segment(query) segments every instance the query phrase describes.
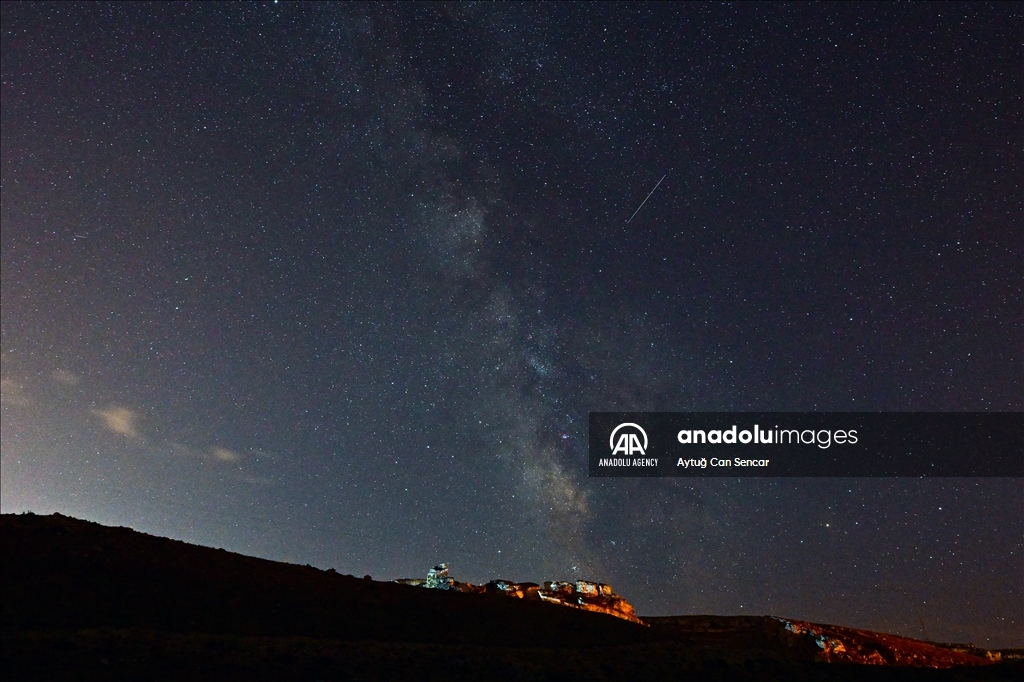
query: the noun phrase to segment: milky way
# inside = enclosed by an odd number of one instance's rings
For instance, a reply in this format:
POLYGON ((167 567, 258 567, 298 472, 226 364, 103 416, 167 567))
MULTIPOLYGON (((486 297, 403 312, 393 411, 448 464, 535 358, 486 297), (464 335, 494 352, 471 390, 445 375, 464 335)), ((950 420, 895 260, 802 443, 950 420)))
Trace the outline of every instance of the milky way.
POLYGON ((4 6, 2 52, 2 511, 58 512, 255 555, 387 578, 418 577, 443 560, 462 581, 586 578, 610 583, 643 614, 771 614, 992 646, 1023 645, 1024 495, 1018 479, 587 479, 587 420, 589 411, 916 411, 1021 410, 1021 392, 1020 15, 1014 6, 551 4, 500 5, 174 4, 73 5, 60 3, 4 6))

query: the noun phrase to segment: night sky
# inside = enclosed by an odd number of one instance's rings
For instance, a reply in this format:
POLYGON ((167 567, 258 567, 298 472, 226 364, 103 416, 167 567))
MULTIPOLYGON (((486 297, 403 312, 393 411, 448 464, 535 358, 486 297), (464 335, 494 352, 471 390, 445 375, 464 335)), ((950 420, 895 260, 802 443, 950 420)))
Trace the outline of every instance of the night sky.
POLYGON ((588 411, 1002 411, 1023 409, 1022 13, 1012 4, 459 4, 60 4, 2 6, 2 510, 65 514, 258 556, 381 578, 420 577, 441 560, 463 581, 587 578, 609 583, 642 614, 770 614, 991 646, 1024 646, 1024 485, 1020 479, 587 479, 588 411))

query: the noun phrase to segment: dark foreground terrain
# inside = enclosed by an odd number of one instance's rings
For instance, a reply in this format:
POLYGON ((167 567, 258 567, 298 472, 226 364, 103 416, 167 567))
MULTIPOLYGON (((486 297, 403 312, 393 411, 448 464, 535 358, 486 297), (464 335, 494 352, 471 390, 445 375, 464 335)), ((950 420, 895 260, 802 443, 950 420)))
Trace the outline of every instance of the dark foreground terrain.
POLYGON ((23 515, 0 517, 2 628, 0 667, 4 680, 423 680, 430 679, 537 680, 981 680, 1024 679, 1024 663, 992 660, 998 654, 840 627, 761 617, 695 616, 645 619, 642 625, 606 615, 495 595, 446 592, 346 576, 314 568, 268 561, 64 517, 23 515))

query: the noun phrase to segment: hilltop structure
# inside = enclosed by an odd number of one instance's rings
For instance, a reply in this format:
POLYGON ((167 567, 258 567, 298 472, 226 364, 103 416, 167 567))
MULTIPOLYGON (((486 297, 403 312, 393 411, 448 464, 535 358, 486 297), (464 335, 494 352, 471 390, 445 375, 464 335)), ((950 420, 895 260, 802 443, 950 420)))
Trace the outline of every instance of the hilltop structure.
POLYGON ((510 597, 548 602, 563 606, 610 615, 639 624, 645 624, 636 615, 631 604, 613 591, 610 585, 586 580, 566 581, 546 581, 541 584, 527 582, 519 583, 502 579, 493 580, 481 586, 457 581, 451 577, 446 562, 429 569, 426 579, 397 579, 397 583, 428 588, 480 594, 500 594, 510 597))

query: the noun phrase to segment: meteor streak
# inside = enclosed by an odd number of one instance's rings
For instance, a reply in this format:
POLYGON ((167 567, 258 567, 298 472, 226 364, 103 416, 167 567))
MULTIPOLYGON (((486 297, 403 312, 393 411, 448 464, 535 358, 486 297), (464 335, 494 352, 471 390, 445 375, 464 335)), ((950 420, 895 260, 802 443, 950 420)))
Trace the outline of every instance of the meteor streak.
POLYGON ((630 223, 631 221, 654 192, 660 185, 663 181, 667 175, 663 175, 663 176, 643 201, 633 214, 626 222, 626 224, 630 223))

